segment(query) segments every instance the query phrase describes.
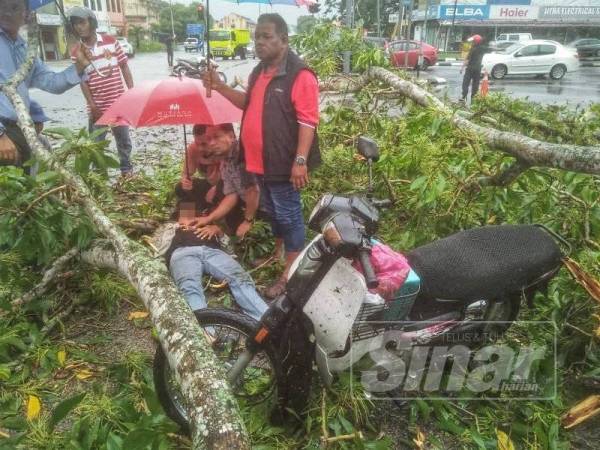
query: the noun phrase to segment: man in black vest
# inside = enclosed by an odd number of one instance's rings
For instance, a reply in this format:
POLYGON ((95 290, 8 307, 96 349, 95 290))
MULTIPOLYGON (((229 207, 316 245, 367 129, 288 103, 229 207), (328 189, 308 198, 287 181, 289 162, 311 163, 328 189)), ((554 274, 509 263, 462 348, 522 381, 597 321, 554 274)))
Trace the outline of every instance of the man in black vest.
MULTIPOLYGON (((263 14, 258 19, 255 34, 255 50, 260 62, 250 75, 247 93, 229 87, 213 72, 210 78, 211 86, 237 106, 245 110, 242 121, 240 143, 248 172, 257 173, 260 181, 262 206, 270 216, 272 230, 276 240, 275 257, 279 258, 285 249, 285 270, 281 277, 264 294, 272 299, 285 291, 287 276, 292 263, 304 246, 305 232, 299 190, 308 184, 308 170, 319 164, 321 160, 316 132, 319 116, 319 97, 317 76, 288 47, 288 28, 282 17, 277 14, 263 14)), ((247 223, 252 223, 255 217, 246 217, 247 223)), ((209 77, 205 76, 204 82, 208 84, 209 77)))

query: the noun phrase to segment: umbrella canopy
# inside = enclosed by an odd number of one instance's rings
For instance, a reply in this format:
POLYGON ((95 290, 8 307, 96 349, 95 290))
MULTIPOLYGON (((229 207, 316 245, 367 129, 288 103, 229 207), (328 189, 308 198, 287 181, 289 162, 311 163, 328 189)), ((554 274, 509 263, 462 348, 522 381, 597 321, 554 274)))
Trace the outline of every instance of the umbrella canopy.
POLYGON ((126 125, 134 127, 193 124, 215 125, 241 121, 242 111, 217 92, 213 91, 211 97, 207 98, 205 88, 200 80, 183 77, 171 77, 164 80, 145 82, 125 92, 101 117, 95 124, 112 126, 121 125, 126 125))

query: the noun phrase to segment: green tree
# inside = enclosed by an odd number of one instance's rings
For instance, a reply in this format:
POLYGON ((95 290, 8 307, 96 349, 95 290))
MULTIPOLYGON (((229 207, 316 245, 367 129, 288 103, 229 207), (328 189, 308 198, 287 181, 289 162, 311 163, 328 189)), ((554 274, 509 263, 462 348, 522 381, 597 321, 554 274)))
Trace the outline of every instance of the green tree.
POLYGON ((135 47, 137 50, 140 46, 140 40, 144 33, 144 29, 140 26, 131 26, 129 29, 129 36, 133 38, 135 47))
POLYGON ((302 16, 298 17, 297 22, 297 28, 296 32, 299 34, 308 33, 317 23, 317 19, 312 15, 302 16))
MULTIPOLYGON (((176 3, 172 4, 173 16, 173 29, 178 40, 183 40, 187 35, 186 30, 187 24, 194 23, 203 23, 203 20, 199 19, 197 8, 199 4, 198 2, 194 2, 189 5, 184 5, 176 3)), ((159 24, 154 30, 171 36, 172 31, 171 24, 171 6, 167 5, 161 9, 159 17, 159 24)), ((209 23, 211 27, 214 22, 212 16, 209 16, 209 23)))

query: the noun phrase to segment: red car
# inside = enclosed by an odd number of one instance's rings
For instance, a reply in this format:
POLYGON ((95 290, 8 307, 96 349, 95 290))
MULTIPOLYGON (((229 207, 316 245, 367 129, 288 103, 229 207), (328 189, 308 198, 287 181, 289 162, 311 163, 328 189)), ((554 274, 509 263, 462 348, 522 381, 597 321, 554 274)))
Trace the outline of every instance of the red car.
POLYGON ((419 52, 421 45, 423 50, 423 62, 420 70, 424 70, 437 63, 438 55, 438 49, 428 44, 417 41, 394 41, 389 44, 388 49, 390 56, 392 65, 398 67, 408 67, 417 68, 419 52), (405 56, 407 52, 407 46, 408 50, 407 66, 405 66, 405 56))

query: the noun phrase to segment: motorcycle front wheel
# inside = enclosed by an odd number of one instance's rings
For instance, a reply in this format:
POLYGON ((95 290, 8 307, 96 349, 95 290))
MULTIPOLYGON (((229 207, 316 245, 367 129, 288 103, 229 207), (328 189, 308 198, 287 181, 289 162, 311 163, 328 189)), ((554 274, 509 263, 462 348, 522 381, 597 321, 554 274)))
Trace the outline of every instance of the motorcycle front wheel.
MULTIPOLYGON (((194 312, 199 325, 199 332, 203 332, 206 338, 211 344, 213 350, 227 371, 231 368, 239 356, 246 348, 246 339, 255 332, 257 323, 254 319, 235 311, 227 309, 202 309, 194 312)), ((247 366, 232 389, 237 399, 242 401, 244 405, 249 406, 277 401, 276 389, 277 371, 275 353, 272 347, 266 346, 256 354, 247 366)), ((166 356, 159 345, 155 355, 153 369, 155 389, 159 400, 166 414, 181 427, 185 433, 190 433, 189 422, 182 394, 173 372, 169 366, 166 356)))

